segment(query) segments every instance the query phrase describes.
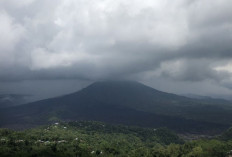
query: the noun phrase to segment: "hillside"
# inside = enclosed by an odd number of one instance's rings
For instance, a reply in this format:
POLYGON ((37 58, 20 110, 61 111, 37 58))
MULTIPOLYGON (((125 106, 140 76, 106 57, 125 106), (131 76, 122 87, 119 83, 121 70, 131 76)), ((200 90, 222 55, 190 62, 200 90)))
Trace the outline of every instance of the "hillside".
POLYGON ((82 122, 56 123, 23 131, 15 131, 7 129, 0 129, 0 157, 21 157, 19 156, 27 157, 35 156, 42 157, 71 157, 75 156, 90 157, 98 156, 107 157, 123 157, 127 156, 134 157, 139 157, 143 156, 150 157, 176 157, 180 156, 193 157, 224 157, 230 153, 232 142, 231 138, 224 141, 216 138, 212 139, 204 139, 192 141, 187 141, 185 142, 181 139, 173 132, 165 128, 159 128, 153 129, 149 128, 133 127, 121 125, 113 125, 100 122, 86 121, 80 121, 82 122))
POLYGON ((19 132, 5 129, 0 129, 0 157, 9 156, 46 156, 98 156, 98 155, 105 156, 121 156, 126 155, 133 156, 146 153, 147 150, 158 144, 165 145, 173 143, 179 144, 183 142, 176 134, 165 128, 152 129, 135 127, 131 127, 119 125, 112 125, 99 122, 81 121, 83 122, 59 123, 55 123, 50 125, 19 132))
POLYGON ((185 131, 194 133, 198 132, 211 133, 216 133, 226 129, 230 125, 232 124, 232 107, 230 103, 218 104, 185 97, 159 91, 137 82, 127 81, 105 81, 101 82, 97 82, 77 92, 63 96, 39 101, 11 108, 3 109, 0 112, 1 119, 0 124, 2 126, 17 128, 18 127, 25 127, 25 125, 37 125, 44 124, 59 120, 71 121, 76 120, 94 120, 120 124, 135 125, 150 127, 166 127, 181 132, 185 132, 185 131))

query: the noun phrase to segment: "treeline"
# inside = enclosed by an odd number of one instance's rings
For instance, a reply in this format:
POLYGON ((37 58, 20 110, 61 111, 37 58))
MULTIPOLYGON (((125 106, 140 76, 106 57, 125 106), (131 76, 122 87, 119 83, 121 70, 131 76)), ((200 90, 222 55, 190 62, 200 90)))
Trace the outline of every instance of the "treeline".
POLYGON ((165 128, 145 128, 117 125, 113 125, 97 122, 84 122, 56 123, 48 126, 22 131, 14 131, 7 129, 0 129, 0 156, 3 157, 83 157, 96 156, 109 157, 113 156, 124 157, 140 157, 144 156, 149 157, 226 157, 232 148, 231 130, 228 130, 224 135, 213 140, 200 140, 188 142, 184 142, 173 132, 165 128))

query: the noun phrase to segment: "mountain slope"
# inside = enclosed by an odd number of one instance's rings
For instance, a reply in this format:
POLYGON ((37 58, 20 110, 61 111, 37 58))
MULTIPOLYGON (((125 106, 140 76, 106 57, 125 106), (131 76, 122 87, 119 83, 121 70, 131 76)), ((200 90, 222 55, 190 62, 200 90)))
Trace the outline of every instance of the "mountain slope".
MULTIPOLYGON (((224 103, 216 102, 214 103, 210 101, 194 99, 189 98, 159 91, 147 86, 137 82, 123 81, 110 81, 106 82, 98 82, 93 84, 86 88, 81 91, 82 98, 85 97, 88 99, 106 103, 112 105, 121 105, 129 107, 138 110, 152 113, 168 115, 176 115, 183 116, 188 118, 192 118, 201 119, 200 116, 201 112, 209 113, 206 115, 202 118, 205 120, 208 118, 205 116, 217 113, 221 116, 221 114, 226 114, 230 114, 232 110, 232 105, 228 102, 222 102, 224 103)), ((78 91, 77 95, 81 94, 78 91)), ((210 122, 212 117, 209 117, 210 122)))
POLYGON ((136 82, 128 81, 105 81, 103 82, 97 82, 81 90, 81 91, 60 97, 43 100, 16 107, 7 108, 0 111, 1 117, 0 125, 5 126, 20 124, 42 124, 57 120, 59 119, 68 121, 77 120, 96 120, 114 123, 118 123, 154 127, 161 127, 165 126, 178 131, 190 131, 194 132, 215 130, 216 131, 225 129, 228 125, 232 124, 232 108, 230 104, 226 104, 216 105, 216 104, 184 97, 159 91, 136 82))

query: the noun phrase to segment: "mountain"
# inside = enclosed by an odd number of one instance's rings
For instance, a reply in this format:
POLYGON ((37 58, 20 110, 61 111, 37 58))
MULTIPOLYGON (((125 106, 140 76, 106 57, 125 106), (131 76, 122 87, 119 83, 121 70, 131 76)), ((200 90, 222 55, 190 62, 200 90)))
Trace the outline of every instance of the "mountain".
POLYGON ((185 97, 163 92, 157 90, 137 82, 129 81, 103 81, 94 83, 87 87, 77 92, 63 96, 39 101, 14 107, 7 108, 0 111, 0 125, 3 127, 25 127, 25 125, 35 125, 44 124, 59 120, 71 121, 76 120, 91 120, 102 121, 112 123, 119 123, 123 124, 144 126, 151 127, 166 127, 181 132, 204 132, 211 133, 218 132, 225 129, 232 124, 232 105, 229 103, 218 104, 185 97))

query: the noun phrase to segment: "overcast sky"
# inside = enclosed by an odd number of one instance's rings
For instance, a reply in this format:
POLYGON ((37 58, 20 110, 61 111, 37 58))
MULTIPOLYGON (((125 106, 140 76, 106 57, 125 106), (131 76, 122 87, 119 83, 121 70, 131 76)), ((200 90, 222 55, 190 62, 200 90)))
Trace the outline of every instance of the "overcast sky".
POLYGON ((0 0, 0 93, 22 93, 40 95, 44 97, 60 95, 80 89, 92 82, 107 79, 130 79, 139 81, 163 91, 178 93, 192 93, 204 95, 232 96, 232 0, 226 0, 132 0, 9 0, 0 0))

